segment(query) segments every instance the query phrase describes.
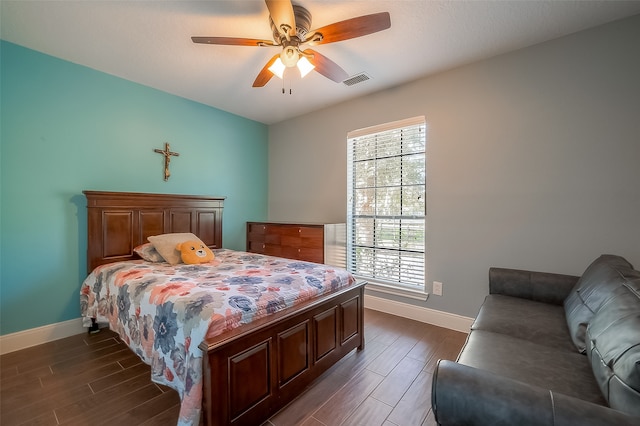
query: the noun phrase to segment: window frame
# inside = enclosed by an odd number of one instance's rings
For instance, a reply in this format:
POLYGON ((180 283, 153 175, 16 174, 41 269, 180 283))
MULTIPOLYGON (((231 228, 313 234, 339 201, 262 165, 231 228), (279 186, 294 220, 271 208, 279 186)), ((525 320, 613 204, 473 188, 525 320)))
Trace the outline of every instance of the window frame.
MULTIPOLYGON (((393 294, 421 300, 425 300, 428 294, 426 290, 427 276, 427 249, 426 245, 427 237, 427 228, 426 224, 427 212, 426 206, 427 186, 426 168, 427 164, 427 124, 424 116, 420 116, 369 127, 348 132, 347 137, 347 260, 346 267, 357 277, 369 282, 368 288, 380 292, 393 294), (405 215, 401 212, 396 219, 401 222, 396 229, 399 235, 403 228, 402 220, 411 220, 422 219, 421 228, 416 228, 423 234, 422 251, 404 250, 401 246, 397 249, 398 255, 396 267, 401 281, 402 277, 401 266, 403 253, 423 253, 422 263, 418 262, 418 268, 422 269, 421 283, 404 284, 400 281, 390 281, 376 276, 376 272, 372 271, 371 276, 357 273, 355 246, 364 248, 362 244, 357 244, 355 232, 355 222, 357 218, 372 216, 374 220, 384 220, 384 215, 377 214, 378 206, 382 205, 375 199, 376 211, 373 215, 367 215, 360 212, 354 212, 356 189, 363 190, 362 186, 356 188, 357 174, 357 163, 376 162, 384 160, 383 156, 378 154, 378 146, 376 141, 375 155, 368 159, 354 160, 354 145, 358 139, 371 138, 391 137, 399 131, 421 132, 425 149, 419 152, 414 152, 394 154, 403 162, 408 157, 414 155, 422 155, 421 159, 424 163, 424 172, 422 182, 405 184, 402 175, 402 167, 399 171, 400 179, 399 191, 415 185, 424 185, 424 210, 421 214, 405 215)), ((378 246, 374 235, 370 249, 375 253, 384 252, 384 246, 378 246)), ((378 186, 377 179, 374 186, 367 189, 381 189, 383 185, 378 186)), ((403 143, 401 138, 395 142, 403 143)), ((401 201, 401 206, 406 204, 401 201)))

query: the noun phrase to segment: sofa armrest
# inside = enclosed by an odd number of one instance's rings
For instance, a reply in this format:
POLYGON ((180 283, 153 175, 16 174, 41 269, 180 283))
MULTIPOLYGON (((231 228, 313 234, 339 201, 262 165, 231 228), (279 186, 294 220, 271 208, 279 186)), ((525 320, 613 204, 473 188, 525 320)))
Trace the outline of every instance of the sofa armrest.
POLYGON ((528 299, 541 302, 562 305, 565 299, 580 277, 576 276, 559 274, 492 267, 489 270, 489 278, 490 294, 499 294, 528 299))
POLYGON ((625 426, 638 425, 640 419, 606 407, 497 375, 493 373, 447 360, 440 360, 434 373, 432 385, 432 407, 437 423, 442 426, 457 425, 507 425, 538 426, 542 425, 565 426, 625 426))

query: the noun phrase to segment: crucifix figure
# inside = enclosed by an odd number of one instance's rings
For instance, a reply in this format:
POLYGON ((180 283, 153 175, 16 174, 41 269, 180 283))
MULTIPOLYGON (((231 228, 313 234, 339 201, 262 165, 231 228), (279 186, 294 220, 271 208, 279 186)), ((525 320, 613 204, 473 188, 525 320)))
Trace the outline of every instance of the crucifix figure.
POLYGON ((164 150, 158 149, 154 149, 154 152, 162 154, 164 157, 164 180, 166 181, 169 179, 170 175, 169 167, 170 159, 171 156, 179 156, 179 153, 170 151, 170 148, 169 143, 165 142, 164 146, 165 146, 164 150))

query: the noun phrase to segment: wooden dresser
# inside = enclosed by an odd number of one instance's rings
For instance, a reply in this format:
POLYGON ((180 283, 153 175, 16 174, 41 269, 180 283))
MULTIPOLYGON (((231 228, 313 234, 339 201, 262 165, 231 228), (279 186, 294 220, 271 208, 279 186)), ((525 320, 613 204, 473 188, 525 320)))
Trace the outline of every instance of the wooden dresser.
POLYGON ((318 263, 325 263, 344 268, 344 242, 346 238, 344 224, 313 224, 266 222, 247 222, 247 232, 246 251, 251 252, 318 263))

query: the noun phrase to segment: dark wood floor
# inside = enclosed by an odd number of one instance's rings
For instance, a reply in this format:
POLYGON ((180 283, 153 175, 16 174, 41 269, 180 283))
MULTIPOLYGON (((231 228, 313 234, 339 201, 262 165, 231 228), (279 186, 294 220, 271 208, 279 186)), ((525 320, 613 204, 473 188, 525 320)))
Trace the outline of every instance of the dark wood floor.
MULTIPOLYGON (((150 382, 150 369, 120 341, 114 333, 104 330, 96 335, 82 334, 3 355, 0 359, 0 425, 7 425, 171 425, 176 423, 180 401, 174 390, 150 382)), ((466 334, 366 309, 365 318, 365 351, 351 353, 323 375, 301 396, 267 422, 264 426, 319 425, 346 425, 423 426, 435 424, 430 406, 431 378, 437 359, 455 359, 466 338, 466 334)))

